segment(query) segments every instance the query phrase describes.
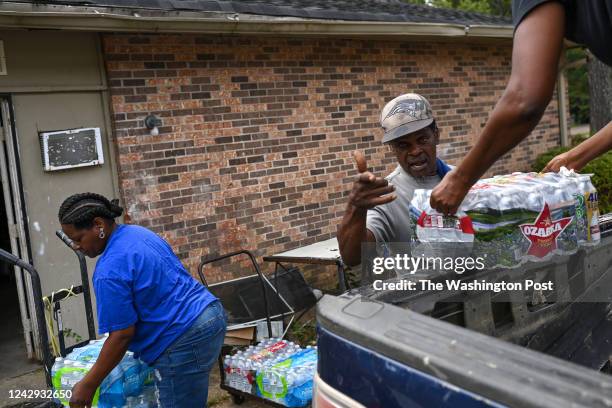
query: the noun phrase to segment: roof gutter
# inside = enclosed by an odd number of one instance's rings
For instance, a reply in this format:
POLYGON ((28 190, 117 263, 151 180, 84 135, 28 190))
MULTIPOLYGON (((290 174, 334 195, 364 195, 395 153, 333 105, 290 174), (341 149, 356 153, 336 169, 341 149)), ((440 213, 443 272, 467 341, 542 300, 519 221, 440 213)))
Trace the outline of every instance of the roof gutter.
POLYGON ((511 26, 495 26, 479 25, 467 26, 459 24, 396 22, 326 20, 211 12, 174 11, 57 5, 22 3, 0 3, 0 28, 52 29, 105 32, 110 31, 135 32, 232 34, 253 35, 267 34, 271 35, 330 36, 403 37, 407 36, 430 37, 471 37, 508 39, 512 38, 513 30, 511 26))

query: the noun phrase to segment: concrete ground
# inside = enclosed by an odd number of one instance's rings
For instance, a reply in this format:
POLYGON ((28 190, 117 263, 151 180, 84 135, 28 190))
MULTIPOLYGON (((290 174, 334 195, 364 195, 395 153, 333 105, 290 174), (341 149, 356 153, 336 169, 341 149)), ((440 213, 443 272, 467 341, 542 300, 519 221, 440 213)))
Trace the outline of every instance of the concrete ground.
POLYGON ((2 330, 0 330, 0 408, 18 402, 10 399, 10 390, 37 389, 45 389, 45 382, 40 363, 28 360, 20 317, 19 304, 15 282, 11 271, 1 270, 0 275, 0 321, 2 321, 2 330))
POLYGON ((11 399, 11 390, 46 390, 47 388, 43 369, 38 365, 36 370, 13 377, 0 377, 0 407, 4 408, 5 407, 14 405, 23 402, 27 402, 27 400, 21 399, 11 399))

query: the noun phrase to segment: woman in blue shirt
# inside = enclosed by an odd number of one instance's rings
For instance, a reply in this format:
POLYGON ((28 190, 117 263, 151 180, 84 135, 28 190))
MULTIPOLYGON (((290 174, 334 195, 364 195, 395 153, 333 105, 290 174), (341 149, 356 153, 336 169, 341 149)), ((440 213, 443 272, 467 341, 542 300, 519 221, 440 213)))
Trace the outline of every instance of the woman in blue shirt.
POLYGON ((136 356, 154 368, 161 407, 200 408, 206 405, 209 373, 219 355, 226 329, 226 317, 220 302, 188 273, 168 244, 153 232, 140 226, 116 224, 114 219, 122 214, 123 209, 103 196, 93 193, 81 193, 67 198, 60 207, 58 216, 63 230, 74 242, 75 248, 91 258, 99 257, 92 277, 97 303, 99 333, 109 333, 97 361, 85 377, 73 387, 70 407, 88 407, 102 381, 121 360, 127 350, 133 351, 136 356))

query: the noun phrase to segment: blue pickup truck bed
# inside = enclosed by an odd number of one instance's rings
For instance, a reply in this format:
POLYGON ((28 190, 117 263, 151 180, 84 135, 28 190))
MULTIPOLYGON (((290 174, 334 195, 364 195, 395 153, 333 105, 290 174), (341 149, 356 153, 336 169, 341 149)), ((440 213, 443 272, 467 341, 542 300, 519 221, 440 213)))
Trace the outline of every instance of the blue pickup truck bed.
POLYGON ((531 407, 612 407, 612 378, 609 374, 612 351, 612 321, 610 309, 612 278, 612 232, 605 222, 601 245, 543 264, 534 264, 511 273, 552 273, 567 286, 561 288, 564 295, 554 301, 533 302, 527 299, 514 299, 510 302, 495 302, 491 293, 477 293, 452 303, 453 293, 427 293, 375 292, 366 287, 338 296, 326 296, 318 303, 319 361, 313 407, 469 407, 492 406, 531 407))

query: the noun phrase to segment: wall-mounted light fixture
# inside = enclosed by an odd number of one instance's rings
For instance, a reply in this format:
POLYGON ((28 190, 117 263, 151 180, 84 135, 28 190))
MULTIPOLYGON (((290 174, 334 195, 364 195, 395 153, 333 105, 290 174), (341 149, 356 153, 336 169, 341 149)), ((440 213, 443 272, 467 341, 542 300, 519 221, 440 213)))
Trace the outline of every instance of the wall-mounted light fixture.
POLYGON ((161 119, 160 119, 153 114, 150 114, 145 117, 144 122, 146 128, 149 129, 149 132, 151 136, 157 136, 159 133, 159 128, 162 124, 162 123, 161 119))

